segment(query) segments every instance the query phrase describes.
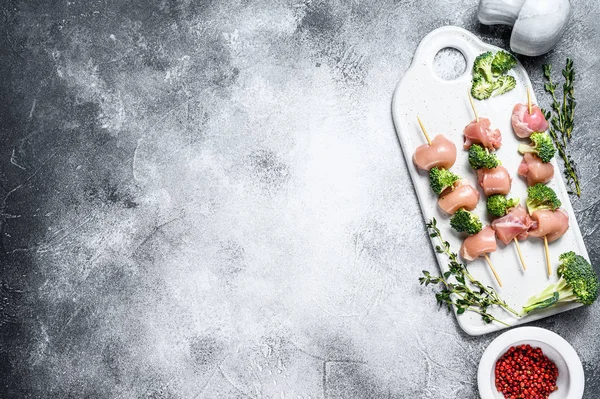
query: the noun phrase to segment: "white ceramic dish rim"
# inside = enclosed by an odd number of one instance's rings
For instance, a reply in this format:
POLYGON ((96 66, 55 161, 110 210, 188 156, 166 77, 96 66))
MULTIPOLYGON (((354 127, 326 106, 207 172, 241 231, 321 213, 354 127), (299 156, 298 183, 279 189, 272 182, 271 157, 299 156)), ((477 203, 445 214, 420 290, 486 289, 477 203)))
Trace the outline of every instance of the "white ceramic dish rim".
POLYGON ((478 367, 478 387, 481 399, 495 399, 493 383, 490 378, 491 372, 490 372, 499 356, 509 347, 520 341, 533 340, 541 341, 555 349, 562 356, 566 363, 569 374, 569 390, 567 393, 569 399, 581 399, 584 392, 585 382, 583 366, 574 348, 563 338, 552 331, 536 327, 518 327, 510 330, 502 334, 492 341, 483 354, 478 367))

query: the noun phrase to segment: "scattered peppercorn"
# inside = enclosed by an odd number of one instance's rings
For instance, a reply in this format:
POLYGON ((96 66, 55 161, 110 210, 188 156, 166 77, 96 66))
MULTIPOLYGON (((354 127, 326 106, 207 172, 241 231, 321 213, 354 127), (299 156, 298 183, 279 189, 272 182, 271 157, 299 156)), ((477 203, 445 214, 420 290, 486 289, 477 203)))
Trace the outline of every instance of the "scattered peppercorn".
POLYGON ((511 346, 508 351, 501 356, 496 363, 495 372, 495 383, 497 390, 503 394, 506 399, 547 399, 550 394, 558 389, 556 383, 558 376, 558 369, 554 363, 546 356, 540 348, 534 348, 529 345, 511 346))

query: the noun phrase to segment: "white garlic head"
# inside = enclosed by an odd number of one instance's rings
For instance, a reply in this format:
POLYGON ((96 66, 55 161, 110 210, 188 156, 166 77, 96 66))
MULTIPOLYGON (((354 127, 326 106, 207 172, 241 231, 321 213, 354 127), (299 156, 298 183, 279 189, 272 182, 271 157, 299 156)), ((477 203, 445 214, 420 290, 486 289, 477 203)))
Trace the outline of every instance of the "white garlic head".
POLYGON ((501 24, 513 26, 510 45, 513 52, 529 56, 539 56, 549 51, 558 43, 566 28, 570 12, 569 0, 480 0, 478 12, 478 18, 481 23, 489 25, 501 24))
POLYGON ((569 16, 570 8, 569 0, 547 0, 543 1, 535 0, 527 0, 523 6, 515 23, 513 29, 510 42, 511 50, 517 53, 529 56, 536 56, 541 55, 549 51, 555 46, 562 36, 566 28, 569 16))
POLYGON ((478 13, 478 18, 481 23, 487 25, 494 25, 499 24, 513 26, 523 5, 526 0, 481 0, 479 4, 478 13))

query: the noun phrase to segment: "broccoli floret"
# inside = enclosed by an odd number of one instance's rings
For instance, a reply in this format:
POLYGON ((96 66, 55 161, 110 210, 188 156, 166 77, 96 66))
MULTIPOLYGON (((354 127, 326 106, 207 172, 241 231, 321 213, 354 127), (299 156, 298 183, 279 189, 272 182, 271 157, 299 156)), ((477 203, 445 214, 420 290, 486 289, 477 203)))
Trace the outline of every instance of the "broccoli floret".
POLYGON ((478 100, 483 100, 493 96, 499 96, 515 88, 516 84, 516 80, 513 76, 503 75, 514 66, 517 62, 515 57, 509 53, 504 51, 498 51, 495 55, 488 51, 477 56, 473 65, 471 95, 478 100))
POLYGON ((478 76, 473 78, 471 92, 471 96, 479 100, 485 100, 491 96, 494 89, 494 84, 489 82, 482 77, 478 76))
POLYGON ((453 186, 455 182, 461 178, 459 176, 453 173, 448 170, 434 167, 429 171, 430 185, 432 189, 436 194, 440 194, 446 189, 453 186))
POLYGON ((482 223, 477 215, 474 214, 461 208, 453 215, 450 221, 451 226, 458 232, 465 232, 470 235, 476 234, 481 231, 482 227, 482 223))
POLYGON ((498 96, 503 94, 515 88, 516 86, 516 80, 513 76, 507 75, 503 75, 498 78, 494 83, 494 88, 492 96, 498 96))
POLYGON ((488 149, 478 144, 473 144, 469 149, 468 159, 470 164, 473 169, 479 169, 484 168, 491 169, 496 167, 501 164, 499 160, 495 154, 490 153, 488 149))
POLYGON ((493 81, 492 64, 494 60, 494 56, 493 56, 492 52, 488 51, 488 52, 483 53, 476 57, 474 61, 473 70, 473 74, 477 73, 481 75, 486 81, 491 82, 493 81))
POLYGON ((521 144, 518 146, 518 150, 521 154, 530 153, 534 153, 545 163, 549 162, 554 157, 556 150, 553 143, 552 139, 547 133, 543 132, 533 132, 530 137, 531 141, 530 145, 525 144, 521 144))
POLYGON ((554 190, 547 186, 541 183, 539 183, 533 186, 527 188, 527 192, 528 196, 526 202, 527 207, 530 214, 538 210, 546 209, 549 210, 555 210, 561 206, 561 202, 558 198, 554 190))
POLYGON ((492 63, 492 72, 494 76, 498 76, 505 73, 516 65, 517 61, 515 57, 511 54, 505 51, 500 51, 495 54, 492 63))
POLYGON ((597 275, 590 264, 585 258, 571 251, 559 255, 559 266, 557 270, 559 280, 546 288, 540 293, 529 298, 523 309, 524 313, 528 313, 555 305, 559 303, 579 302, 585 305, 590 305, 597 299, 600 283, 597 275))
POLYGON ((497 217, 501 217, 507 214, 508 210, 513 207, 519 204, 519 199, 515 198, 507 199, 506 196, 499 194, 494 194, 487 198, 487 211, 492 215, 497 217))

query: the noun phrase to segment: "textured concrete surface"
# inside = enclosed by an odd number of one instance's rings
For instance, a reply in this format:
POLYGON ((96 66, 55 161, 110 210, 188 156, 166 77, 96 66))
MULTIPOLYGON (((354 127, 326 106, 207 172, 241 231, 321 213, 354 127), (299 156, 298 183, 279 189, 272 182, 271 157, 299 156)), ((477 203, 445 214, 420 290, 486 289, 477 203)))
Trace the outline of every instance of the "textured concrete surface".
MULTIPOLYGON (((5 398, 477 398, 476 367, 484 348, 498 334, 472 338, 461 333, 453 316, 438 311, 430 292, 416 283, 420 270, 436 266, 390 116, 391 94, 421 37, 436 27, 452 24, 467 28, 493 44, 508 47, 509 29, 480 26, 476 21, 476 1, 216 1, 166 0, 158 2, 105 0, 32 2, 7 0, 1 3, 0 68, 0 221, 0 397, 5 398)), ((593 262, 600 264, 598 138, 600 26, 598 2, 574 2, 572 21, 556 51, 536 59, 522 58, 542 99, 541 65, 547 61, 562 67, 567 56, 574 58, 577 71, 578 120, 572 151, 581 169, 584 197, 572 201, 593 262)), ((562 334, 577 349, 586 370, 586 398, 600 397, 600 306, 596 305, 535 323, 562 334)))

